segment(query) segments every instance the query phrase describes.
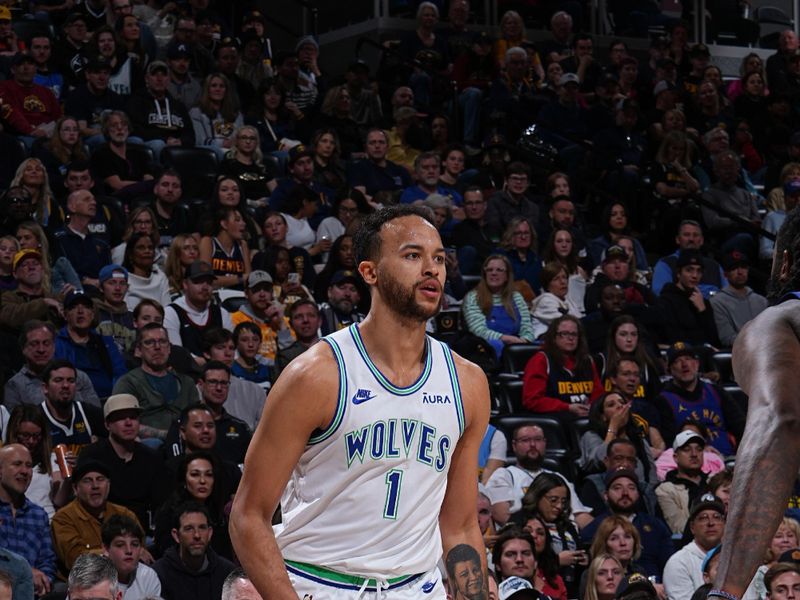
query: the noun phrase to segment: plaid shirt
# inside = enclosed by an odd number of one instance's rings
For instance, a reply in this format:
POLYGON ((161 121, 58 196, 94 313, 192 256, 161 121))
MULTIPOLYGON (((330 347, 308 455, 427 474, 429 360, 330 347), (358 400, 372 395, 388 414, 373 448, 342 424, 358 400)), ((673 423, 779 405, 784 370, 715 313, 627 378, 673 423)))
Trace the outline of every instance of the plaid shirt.
POLYGON ((31 566, 38 569, 44 573, 52 580, 55 576, 55 566, 56 556, 53 549, 48 518, 44 509, 25 498, 23 505, 13 514, 11 505, 0 501, 0 546, 9 550, 25 558, 31 566))

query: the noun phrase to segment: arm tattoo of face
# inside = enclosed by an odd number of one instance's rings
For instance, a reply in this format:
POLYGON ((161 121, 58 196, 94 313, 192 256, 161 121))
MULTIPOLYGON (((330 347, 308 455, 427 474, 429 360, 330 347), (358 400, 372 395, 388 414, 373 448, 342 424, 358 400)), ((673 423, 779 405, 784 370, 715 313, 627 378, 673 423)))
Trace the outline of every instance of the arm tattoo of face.
POLYGON ((488 600, 488 586, 487 573, 483 570, 479 553, 475 548, 467 544, 459 544, 451 549, 445 560, 452 600, 488 600))

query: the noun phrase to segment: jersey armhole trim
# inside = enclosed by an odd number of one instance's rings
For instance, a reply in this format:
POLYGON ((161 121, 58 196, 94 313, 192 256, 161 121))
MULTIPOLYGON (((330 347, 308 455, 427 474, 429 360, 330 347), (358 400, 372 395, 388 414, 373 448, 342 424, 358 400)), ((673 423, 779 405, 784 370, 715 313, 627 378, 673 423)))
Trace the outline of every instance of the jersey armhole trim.
POLYGON ((446 344, 439 342, 441 346, 445 359, 447 365, 454 396, 454 402, 460 435, 463 435, 465 428, 465 418, 460 385, 456 368, 452 356, 451 350, 446 344))
POLYGON ((345 363, 338 345, 332 338, 326 337, 321 340, 328 343, 332 350, 336 361, 339 378, 339 384, 337 404, 335 414, 333 418, 326 428, 317 431, 309 438, 308 443, 310 445, 321 443, 333 435, 343 421, 347 403, 347 380, 345 363))

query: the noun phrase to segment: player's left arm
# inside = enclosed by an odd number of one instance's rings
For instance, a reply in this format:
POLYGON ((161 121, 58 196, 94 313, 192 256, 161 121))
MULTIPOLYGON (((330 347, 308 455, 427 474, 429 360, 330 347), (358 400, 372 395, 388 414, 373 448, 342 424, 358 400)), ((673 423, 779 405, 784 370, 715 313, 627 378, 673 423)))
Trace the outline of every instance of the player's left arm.
POLYGON ((484 543, 478 526, 477 515, 477 472, 478 450, 487 429, 490 405, 488 383, 482 370, 472 363, 454 355, 461 389, 465 420, 465 430, 452 455, 448 475, 448 483, 439 518, 443 547, 444 563, 448 565, 448 557, 459 560, 480 560, 482 575, 482 596, 472 596, 475 600, 488 599, 488 575, 484 543))

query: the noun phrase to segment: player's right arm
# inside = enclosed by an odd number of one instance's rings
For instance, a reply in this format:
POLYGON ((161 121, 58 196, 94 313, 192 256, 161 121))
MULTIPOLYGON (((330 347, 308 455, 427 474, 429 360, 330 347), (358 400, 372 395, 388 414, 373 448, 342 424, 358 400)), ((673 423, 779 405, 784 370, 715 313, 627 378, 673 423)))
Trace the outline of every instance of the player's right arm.
POLYGON ((730 505, 725 531, 721 561, 716 582, 718 588, 741 597, 748 586, 783 515, 800 466, 800 401, 797 394, 800 389, 800 302, 795 300, 767 309, 747 325, 738 336, 733 349, 733 366, 736 380, 749 397, 747 423, 736 458, 736 466, 730 505), (747 539, 746 544, 736 542, 747 539))
POLYGON ((282 373, 270 392, 264 411, 246 455, 243 476, 233 503, 229 531, 237 556, 262 597, 279 600, 298 598, 289 580, 271 525, 271 520, 287 482, 311 435, 316 429, 324 429, 332 420, 335 412, 339 382, 335 360, 327 343, 319 343, 291 362, 282 373))

